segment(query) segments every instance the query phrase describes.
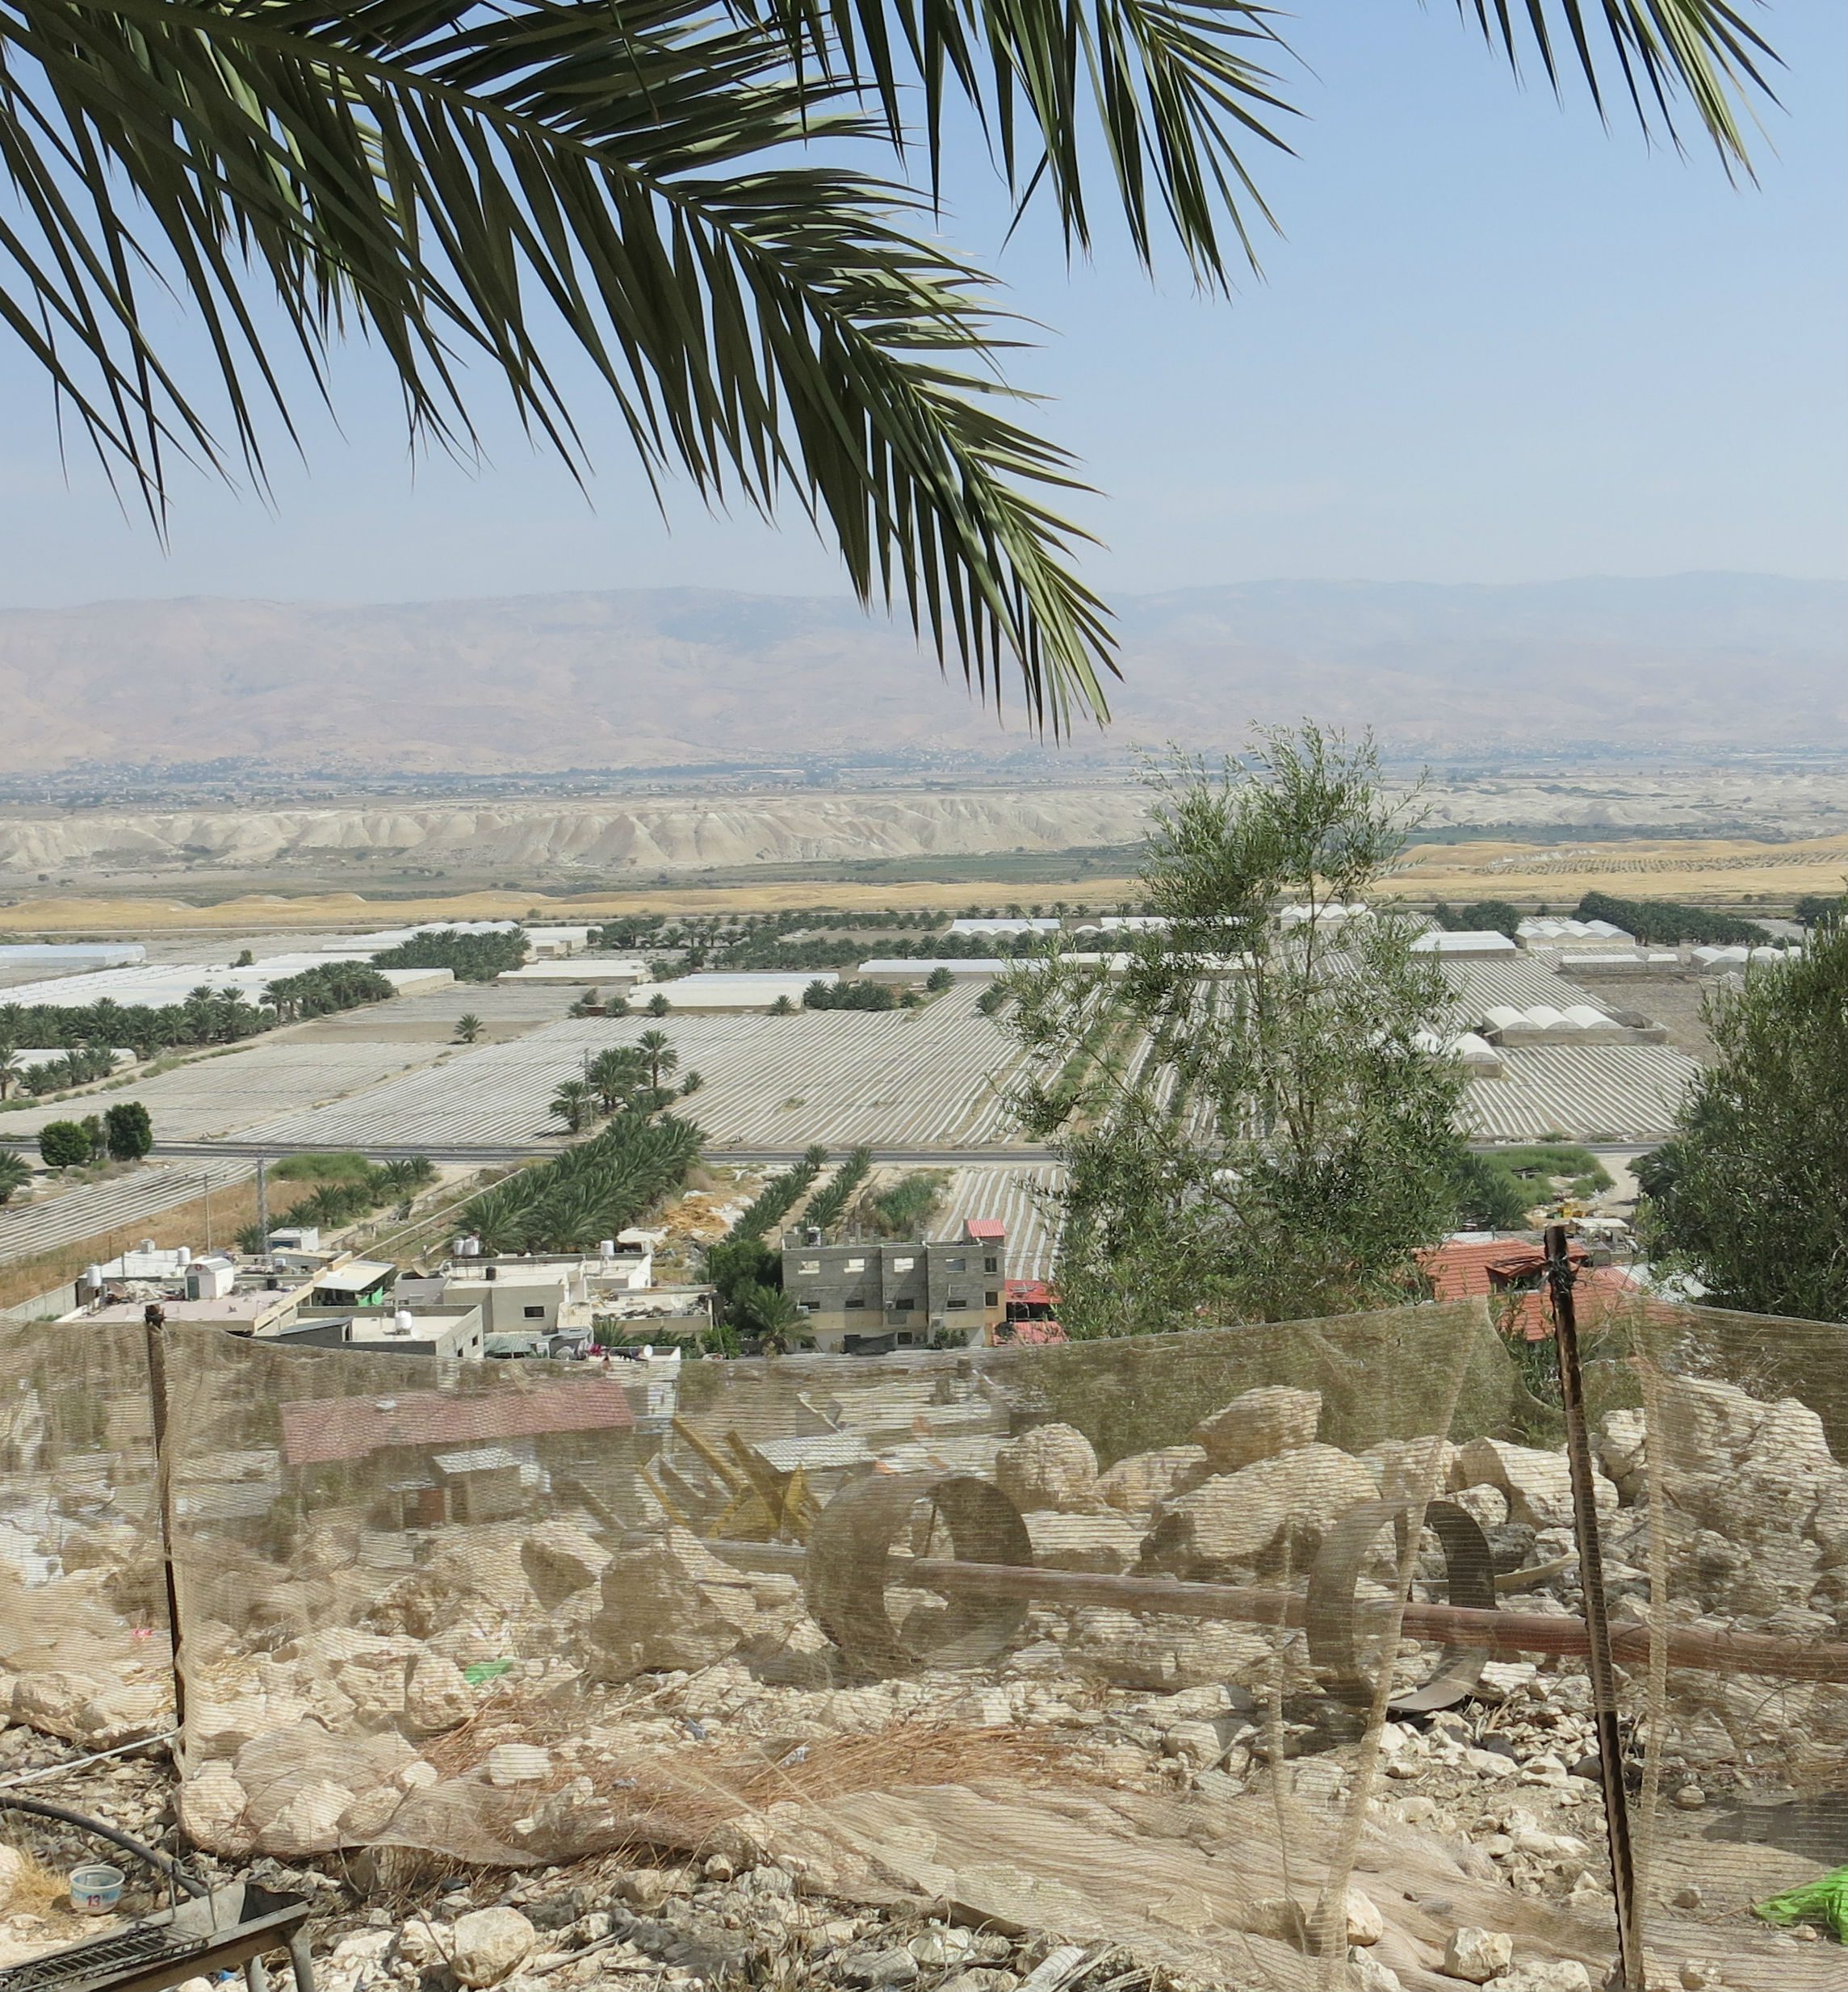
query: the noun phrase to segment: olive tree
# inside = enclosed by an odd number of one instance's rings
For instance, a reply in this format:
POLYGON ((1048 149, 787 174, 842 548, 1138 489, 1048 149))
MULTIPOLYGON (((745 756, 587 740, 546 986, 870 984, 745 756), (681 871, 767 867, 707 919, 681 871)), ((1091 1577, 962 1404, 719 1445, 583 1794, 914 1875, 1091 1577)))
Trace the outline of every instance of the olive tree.
POLYGON ((1215 772, 1186 761, 1154 777, 1155 805, 1141 894, 1160 925, 1129 936, 1116 964, 1081 964, 1061 950, 1010 972, 1011 1028, 1025 1046, 1029 1076, 1015 1100, 1027 1132, 1057 1143, 1067 1166, 1058 1274, 1062 1322, 1076 1336, 1137 1333, 1239 1320, 1289 1319, 1363 1306, 1404 1290, 1415 1249, 1440 1237, 1456 1208, 1454 1117, 1465 1078, 1433 1030, 1449 1009, 1448 990, 1434 958, 1415 951, 1414 923, 1367 900, 1402 840, 1405 816, 1385 799, 1375 748, 1310 728, 1261 735, 1251 757, 1215 772))
POLYGON ((1741 987, 1714 991, 1704 1006, 1716 1055, 1692 1084, 1671 1142, 1637 1166, 1647 1197, 1641 1221, 1653 1255, 1703 1283, 1713 1303, 1751 1311, 1848 1323, 1848 927, 1834 923, 1816 929, 1806 953, 1751 968, 1741 987))

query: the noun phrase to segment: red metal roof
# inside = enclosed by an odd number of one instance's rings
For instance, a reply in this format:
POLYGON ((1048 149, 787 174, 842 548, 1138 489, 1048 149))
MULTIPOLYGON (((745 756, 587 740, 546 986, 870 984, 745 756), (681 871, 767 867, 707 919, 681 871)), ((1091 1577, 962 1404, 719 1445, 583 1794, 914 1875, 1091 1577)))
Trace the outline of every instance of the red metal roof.
POLYGON ((281 1406, 283 1459, 291 1466, 362 1458, 386 1447, 404 1446, 448 1450, 484 1442, 585 1430, 632 1428, 635 1421, 624 1383, 614 1378, 596 1376, 522 1388, 513 1382, 478 1395, 452 1394, 434 1390, 286 1402, 281 1406))
MULTIPOLYGON (((1506 1239, 1478 1242, 1449 1242, 1418 1255, 1418 1262, 1439 1301, 1481 1296, 1493 1296, 1492 1316, 1506 1331, 1532 1341, 1546 1340, 1552 1333, 1551 1314, 1542 1279, 1546 1262, 1543 1249, 1528 1241, 1506 1239)), ((1628 1271, 1617 1266, 1590 1266, 1587 1248, 1573 1239, 1567 1243, 1582 1326, 1632 1290, 1628 1271)))
POLYGON ((992 1218, 970 1218, 965 1220, 965 1235, 971 1241, 1002 1243, 1006 1239, 1006 1226, 1002 1221, 992 1218))

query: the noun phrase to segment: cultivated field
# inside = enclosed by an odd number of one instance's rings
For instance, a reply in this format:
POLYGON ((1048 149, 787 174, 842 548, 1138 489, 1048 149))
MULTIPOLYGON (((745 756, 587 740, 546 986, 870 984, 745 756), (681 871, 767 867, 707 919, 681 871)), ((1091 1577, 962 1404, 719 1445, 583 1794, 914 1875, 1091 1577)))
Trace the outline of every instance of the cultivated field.
POLYGON ((45 1122, 101 1112, 115 1103, 136 1099, 148 1106, 157 1142, 187 1142, 218 1138, 285 1108, 312 1105, 378 1083, 432 1056, 430 1048, 388 1042, 304 1042, 290 1032, 280 1034, 191 1060, 174 1069, 116 1088, 96 1090, 65 1101, 19 1105, 0 1115, 0 1143, 32 1143, 45 1122))
MULTIPOLYGON (((1012 1123, 1001 1096, 1016 1056, 1011 1040, 975 1007, 977 992, 958 989, 920 1011, 688 1016, 661 1023, 680 1059, 679 1076, 697 1069, 705 1084, 683 1109, 708 1132, 710 1153, 800 1149, 815 1141, 833 1147, 950 1147, 1007 1143, 1012 1123)), ((515 1041, 463 1052, 331 1105, 266 1119, 239 1137, 246 1143, 324 1147, 491 1148, 560 1138, 547 1107, 558 1083, 578 1076, 584 1059, 611 1045, 632 1043, 655 1020, 636 1017, 564 1021, 541 1027, 515 1041)))
MULTIPOLYGON (((35 1256, 74 1242, 120 1233, 124 1244, 140 1242, 128 1232, 145 1219, 245 1180, 254 1173, 250 1163, 228 1160, 201 1160, 182 1165, 147 1168, 111 1181, 87 1185, 27 1203, 14 1202, 0 1208, 0 1262, 35 1256)), ((224 1243, 223 1231, 214 1242, 224 1243)))

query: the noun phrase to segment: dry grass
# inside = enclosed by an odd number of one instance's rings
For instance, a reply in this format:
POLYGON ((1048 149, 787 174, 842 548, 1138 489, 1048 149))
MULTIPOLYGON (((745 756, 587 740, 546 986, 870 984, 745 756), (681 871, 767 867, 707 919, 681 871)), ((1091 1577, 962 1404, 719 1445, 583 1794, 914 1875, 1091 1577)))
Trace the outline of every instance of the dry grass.
POLYGON ((1627 840, 1540 845, 1491 841, 1414 847, 1402 858, 1391 875, 1391 887, 1408 898, 1462 901, 1492 896, 1568 908, 1587 891, 1727 905, 1787 904, 1798 895, 1839 892, 1848 874, 1848 836, 1774 843, 1733 839, 1627 840))
MULTIPOLYGON (((113 1230, 0 1266, 0 1306, 15 1306, 75 1280, 87 1265, 113 1258, 124 1245, 151 1238, 158 1248, 200 1245, 204 1238, 207 1200, 201 1197, 156 1214, 130 1220, 113 1230)), ((256 1221, 256 1192, 254 1181, 214 1189, 209 1200, 212 1239, 221 1245, 231 1240, 239 1229, 256 1221)))
POLYGON ((1090 904, 1113 905, 1138 891, 1132 879, 1087 877, 1063 884, 1014 880, 857 884, 807 881, 726 887, 674 887, 557 896, 536 891, 484 891, 421 899, 368 900, 358 894, 241 895, 213 905, 197 906, 156 895, 64 896, 22 900, 0 912, 0 933, 118 934, 325 930, 370 925, 526 917, 573 923, 650 912, 695 915, 824 908, 844 912, 960 908, 1065 897, 1090 904))

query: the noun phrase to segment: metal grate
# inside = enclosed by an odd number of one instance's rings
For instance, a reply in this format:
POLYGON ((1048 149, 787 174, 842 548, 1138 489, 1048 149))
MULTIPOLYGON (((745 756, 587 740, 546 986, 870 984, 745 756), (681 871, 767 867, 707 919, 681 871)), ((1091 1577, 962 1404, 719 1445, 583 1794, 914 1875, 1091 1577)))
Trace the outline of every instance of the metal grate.
POLYGON ((179 1961, 211 1948, 214 1940, 208 1935, 177 1931, 170 1925, 145 1925, 112 1932, 0 1971, 0 1992, 80 1992, 166 1960, 179 1961))

